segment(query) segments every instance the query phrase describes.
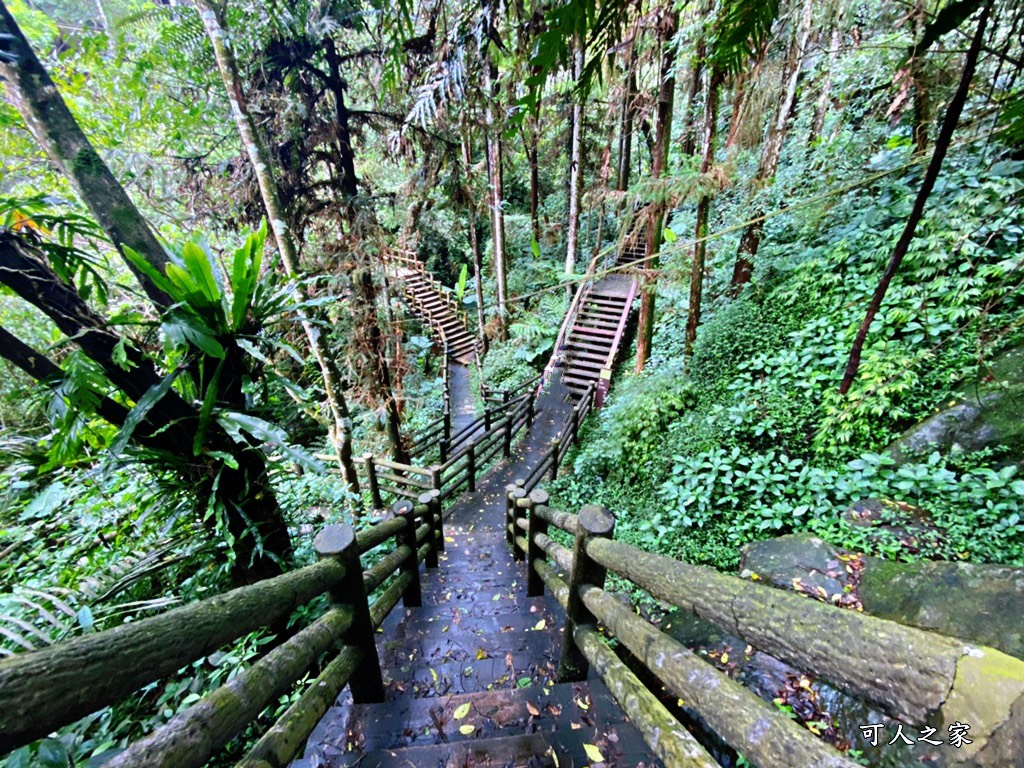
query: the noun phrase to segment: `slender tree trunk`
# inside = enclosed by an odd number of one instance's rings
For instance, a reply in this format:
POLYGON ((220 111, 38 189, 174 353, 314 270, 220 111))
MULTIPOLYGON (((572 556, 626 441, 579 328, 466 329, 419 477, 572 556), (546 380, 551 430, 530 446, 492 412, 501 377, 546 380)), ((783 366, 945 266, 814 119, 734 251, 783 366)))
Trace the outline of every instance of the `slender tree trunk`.
POLYGON ((334 40, 328 35, 323 38, 325 57, 328 64, 329 86, 335 105, 335 115, 338 132, 337 142, 341 173, 341 185, 350 221, 354 215, 354 199, 358 193, 358 178, 356 173, 348 111, 345 99, 345 82, 340 69, 340 58, 334 40))
POLYGON ((847 394, 857 376, 863 349, 871 324, 879 311, 890 284, 907 252, 916 232, 916 228, 923 216, 927 201, 938 177, 968 95, 982 45, 991 5, 986 4, 981 11, 974 36, 966 57, 958 87, 949 104, 918 194, 903 231, 893 250, 888 264, 873 295, 852 347, 846 369, 839 388, 840 394, 847 394))
MULTIPOLYGON (((68 178, 82 200, 123 257, 125 245, 137 252, 162 274, 169 261, 167 254, 148 224, 92 145, 71 113, 52 80, 4 4, 0 1, 0 37, 9 36, 5 47, 13 60, 0 56, 0 80, 4 81, 7 97, 22 116, 31 133, 50 158, 68 178)), ((170 301, 130 260, 124 260, 156 307, 167 308, 170 301)))
MULTIPOLYGON (((580 220, 580 195, 582 168, 583 99, 577 96, 573 102, 569 177, 567 234, 565 268, 566 275, 573 275, 575 268, 580 220)), ((575 46, 573 74, 576 83, 581 82, 585 53, 585 44, 582 39, 577 39, 575 46)), ((572 294, 572 288, 568 288, 569 293, 572 294)))
POLYGON ((759 48, 751 69, 744 69, 737 77, 734 86, 734 98, 729 130, 725 146, 726 151, 731 149, 737 144, 741 130, 746 120, 749 102, 748 97, 751 89, 755 87, 766 56, 768 45, 767 37, 759 48))
POLYGON ((821 136, 830 103, 832 82, 832 75, 838 56, 839 49, 842 42, 842 27, 843 9, 840 5, 834 28, 832 28, 828 53, 827 62, 808 138, 808 147, 812 147, 821 136))
POLYGON ((541 232, 539 216, 540 195, 539 184, 539 127, 537 118, 529 115, 521 132, 528 166, 530 181, 529 197, 531 228, 531 233, 533 241, 539 244, 541 239, 541 232))
MULTIPOLYGON (((796 100, 797 88, 811 30, 813 5, 811 0, 805 0, 801 16, 791 44, 784 73, 783 96, 773 121, 769 126, 764 142, 758 170, 753 182, 755 188, 766 183, 774 177, 778 167, 787 131, 788 120, 796 100)), ((742 286, 750 281, 754 267, 754 261, 762 236, 764 210, 759 207, 753 214, 754 221, 746 227, 740 239, 731 282, 731 294, 736 295, 742 286)))
MULTIPOLYGON (((923 57, 915 50, 910 62, 910 76, 913 86, 913 138, 917 153, 922 154, 928 149, 931 105, 928 86, 925 78, 923 57)), ((916 0, 913 9, 913 27, 915 40, 919 39, 928 19, 928 11, 924 0, 916 0)))
MULTIPOLYGON (((486 318, 483 289, 483 254, 476 221, 477 212, 472 193, 468 187, 465 194, 467 209, 467 224, 474 268, 474 282, 477 307, 478 334, 480 339, 481 349, 485 354, 487 350, 486 318)), ((468 134, 464 130, 462 141, 462 160, 468 182, 472 161, 470 141, 468 134)))
POLYGON ((626 75, 624 79, 624 90, 622 102, 620 108, 618 147, 618 159, 615 190, 624 191, 628 189, 631 170, 633 135, 633 127, 635 110, 633 104, 636 92, 635 42, 630 45, 626 75))
MULTIPOLYGON (((237 64, 226 33, 222 7, 218 7, 212 0, 199 0, 202 20, 213 46, 218 68, 227 92, 235 122, 256 177, 267 214, 287 275, 295 280, 302 275, 297 251, 273 173, 274 166, 270 155, 250 115, 238 75, 237 64)), ((340 465, 344 473, 346 481, 354 494, 359 490, 358 476, 353 462, 349 414, 342 391, 341 376, 331 355, 326 339, 316 325, 304 318, 302 324, 312 350, 321 370, 326 398, 333 417, 332 437, 340 465)), ((304 288, 297 282, 295 288, 296 297, 300 302, 306 299, 304 288)))
POLYGON ((369 379, 370 391, 375 392, 376 399, 384 405, 387 432, 394 460, 400 463, 409 463, 409 457, 402 440, 400 412, 392 385, 390 370, 386 357, 386 348, 376 313, 376 293, 370 270, 364 266, 357 269, 352 277, 355 291, 358 295, 358 304, 362 307, 364 316, 358 324, 365 337, 366 353, 370 356, 369 379))
MULTIPOLYGON (((695 240, 692 262, 690 286, 688 320, 685 339, 684 356, 687 360, 692 356, 697 330, 700 323, 702 297, 706 255, 706 239, 708 232, 708 223, 712 194, 706 193, 699 198, 696 213, 695 240)), ((702 147, 700 170, 702 174, 708 174, 714 161, 719 91, 722 75, 716 70, 712 70, 709 79, 702 133, 702 147)))
POLYGON ((485 108, 487 168, 490 188, 490 197, 492 244, 494 263, 498 317, 498 338, 504 341, 507 337, 507 287, 503 198, 502 141, 499 126, 495 117, 494 104, 498 97, 497 66, 492 62, 487 62, 484 67, 485 79, 484 86, 488 96, 485 108))
MULTIPOLYGON (((696 153, 697 121, 695 113, 695 102, 699 92, 704 71, 704 65, 707 54, 707 41, 703 26, 701 26, 701 32, 696 45, 695 51, 690 63, 690 79, 687 100, 686 110, 684 114, 684 134, 682 146, 682 150, 685 155, 692 156, 696 153)), ((713 1, 709 0, 706 4, 703 13, 705 18, 710 17, 713 10, 713 1)))
MULTIPOLYGON (((673 39, 678 28, 679 16, 678 11, 666 11, 660 21, 659 35, 662 45, 659 90, 656 117, 655 149, 652 160, 652 178, 661 178, 667 169, 676 83, 674 75, 676 52, 673 39)), ((635 371, 639 373, 643 370, 651 354, 655 310, 656 280, 654 271, 658 266, 658 254, 664 223, 666 208, 664 203, 657 203, 650 215, 647 234, 638 327, 635 371)))

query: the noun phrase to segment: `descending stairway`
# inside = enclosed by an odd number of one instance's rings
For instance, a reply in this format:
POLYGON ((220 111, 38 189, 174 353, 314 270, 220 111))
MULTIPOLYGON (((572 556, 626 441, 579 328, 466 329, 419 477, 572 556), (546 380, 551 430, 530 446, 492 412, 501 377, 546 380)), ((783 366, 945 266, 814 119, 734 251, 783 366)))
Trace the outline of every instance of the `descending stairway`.
POLYGON ((385 261, 389 274, 402 282, 404 296, 415 313, 428 324, 442 342, 446 342, 449 356, 460 363, 466 364, 473 361, 477 353, 477 340, 469 330, 467 317, 458 306, 456 302, 434 277, 427 272, 423 264, 412 251, 393 249, 385 252, 385 261))
POLYGON ((377 636, 387 700, 377 704, 353 704, 347 694, 331 708, 308 739, 304 757, 292 763, 292 768, 388 767, 459 768, 466 766, 568 767, 594 764, 587 750, 597 748, 607 766, 658 766, 637 728, 631 724, 596 675, 578 683, 555 683, 565 614, 553 597, 527 597, 523 564, 516 562, 505 538, 505 487, 517 477, 525 476, 568 418, 567 390, 554 384, 543 400, 529 436, 510 461, 505 462, 446 513, 445 550, 439 555, 439 569, 424 572, 421 579, 422 606, 392 611, 377 636))
MULTIPOLYGON (((568 314, 554 355, 563 367, 563 380, 575 396, 582 396, 590 385, 597 383, 600 391, 599 405, 610 381, 611 371, 621 350, 638 285, 634 275, 626 271, 608 273, 596 281, 582 284, 568 314)), ((625 237, 612 266, 627 269, 645 255, 646 244, 643 232, 631 233, 625 237)))

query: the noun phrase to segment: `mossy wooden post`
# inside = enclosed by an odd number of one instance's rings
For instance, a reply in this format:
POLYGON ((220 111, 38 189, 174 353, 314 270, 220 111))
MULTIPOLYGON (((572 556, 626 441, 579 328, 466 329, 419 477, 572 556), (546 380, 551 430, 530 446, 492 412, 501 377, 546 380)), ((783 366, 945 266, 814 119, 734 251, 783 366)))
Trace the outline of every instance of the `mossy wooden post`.
POLYGON ((384 701, 384 690, 381 669, 367 597, 364 586, 363 573, 354 531, 350 525, 331 525, 324 528, 314 539, 314 549, 320 559, 334 558, 345 568, 344 579, 330 591, 331 601, 337 604, 350 605, 352 609, 352 623, 345 635, 345 643, 359 648, 363 654, 363 661, 353 675, 350 682, 353 699, 356 703, 375 703, 384 701))
POLYGON ((532 390, 528 400, 527 413, 527 429, 532 428, 532 426, 536 416, 536 397, 537 395, 536 390, 532 390))
POLYGON ((371 493, 372 503, 375 509, 380 509, 384 506, 381 496, 377 479, 375 465, 372 454, 366 453, 363 458, 366 469, 368 486, 371 493))
POLYGON ((440 466, 435 465, 430 468, 431 487, 439 492, 441 491, 442 485, 442 472, 440 466))
POLYGON ((583 399, 571 410, 569 428, 572 443, 575 445, 579 445, 579 438, 578 434, 579 426, 579 405, 583 403, 583 399))
POLYGON ((429 490, 431 516, 436 527, 437 540, 436 545, 438 552, 445 552, 445 537, 443 523, 443 513, 440 495, 442 493, 437 489, 429 490))
POLYGON ((475 444, 471 442, 466 453, 467 459, 467 491, 471 493, 476 492, 476 463, 475 444))
POLYGON ((550 481, 554 482, 557 478, 559 466, 559 458, 560 440, 557 438, 553 438, 549 449, 552 459, 552 461, 549 476, 550 481))
POLYGON ((548 534, 548 523, 537 514, 537 507, 548 504, 549 494, 542 489, 538 488, 532 491, 529 496, 532 505, 529 510, 527 538, 528 542, 527 561, 527 594, 530 598, 543 595, 544 589, 543 581, 534 567, 535 561, 546 557, 544 552, 535 541, 538 534, 548 534))
POLYGON ((514 547, 514 497, 513 495, 517 487, 514 483, 506 484, 505 490, 506 496, 506 512, 505 521, 506 541, 510 547, 514 547))
POLYGON ((511 526, 511 541, 514 560, 523 560, 525 555, 515 541, 516 538, 522 530, 518 522, 521 519, 526 518, 530 503, 528 493, 525 488, 525 481, 517 478, 515 488, 512 493, 511 526))
POLYGON ((596 624, 596 619, 583 602, 580 592, 582 586, 589 585, 604 588, 606 569, 588 557, 586 550, 588 540, 594 538, 611 538, 614 530, 615 520, 608 508, 597 505, 586 505, 580 510, 573 554, 573 568, 570 576, 566 623, 558 675, 560 681, 578 681, 586 678, 589 668, 589 662, 574 641, 575 627, 596 624))
POLYGON ((492 424, 492 413, 490 408, 485 408, 484 416, 485 426, 485 431, 490 431, 492 424))
POLYGON ((405 527, 396 535, 397 547, 409 547, 410 554, 402 562, 399 570, 410 575, 409 582, 402 595, 403 604, 406 608, 421 607, 422 601, 417 552, 416 530, 417 524, 414 504, 408 500, 396 502, 392 507, 392 511, 395 517, 405 521, 405 527))
POLYGON ((448 460, 448 456, 449 438, 443 435, 439 441, 439 455, 440 461, 444 462, 448 460))
POLYGON ((440 522, 435 515, 432 503, 432 492, 423 492, 417 499, 418 505, 416 509, 417 513, 422 515, 423 519, 428 525, 430 529, 428 536, 430 547, 424 561, 427 568, 432 569, 438 567, 438 555, 443 537, 440 531, 440 522))
POLYGON ((505 417, 502 446, 503 456, 507 459, 511 457, 511 451, 513 428, 513 418, 511 412, 506 412, 505 417))

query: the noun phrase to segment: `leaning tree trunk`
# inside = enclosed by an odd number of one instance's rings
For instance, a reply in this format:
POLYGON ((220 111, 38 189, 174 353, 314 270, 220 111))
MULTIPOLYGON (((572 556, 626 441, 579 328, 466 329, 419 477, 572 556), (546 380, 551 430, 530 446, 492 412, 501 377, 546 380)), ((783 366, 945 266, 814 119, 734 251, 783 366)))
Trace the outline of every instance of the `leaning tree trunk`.
MULTIPOLYGON (((655 150, 652 157, 652 175, 656 180, 664 175, 668 161, 675 87, 674 71, 676 52, 673 40, 678 27, 679 15, 677 11, 669 11, 661 18, 660 35, 662 48, 659 91, 656 115, 656 127, 655 150)), ((651 354, 655 307, 657 257, 662 236, 666 206, 664 202, 658 202, 654 206, 649 219, 646 237, 644 266, 642 272, 643 287, 638 322, 635 372, 642 372, 651 354)))
MULTIPOLYGON (((253 449, 240 449, 215 421, 207 425, 204 446, 214 452, 232 454, 238 466, 232 467, 218 460, 215 465, 202 460, 202 454, 193 462, 183 462, 183 479, 199 499, 199 512, 203 512, 213 500, 225 516, 235 560, 232 574, 236 583, 245 583, 281 574, 281 562, 290 556, 291 541, 271 484, 264 457, 253 449)), ((0 235, 0 282, 48 316, 60 330, 80 348, 130 400, 136 403, 163 383, 164 378, 133 344, 122 345, 123 338, 109 330, 105 321, 92 310, 70 285, 60 280, 40 254, 12 235, 0 235), (119 347, 127 361, 118 361, 119 347)), ((201 424, 198 411, 171 388, 153 405, 132 434, 133 441, 177 457, 194 444, 201 424)), ((44 372, 46 366, 35 363, 36 372, 44 372)))
MULTIPOLYGON (((568 198, 568 210, 565 275, 573 275, 575 268, 580 220, 580 195, 582 168, 583 98, 577 95, 574 101, 571 113, 572 122, 568 198)), ((578 39, 575 46, 573 74, 577 84, 581 81, 585 54, 585 44, 582 39, 578 39)), ((572 293, 571 286, 568 293, 572 293)))
MULTIPOLYGON (((696 212, 695 239, 692 263, 690 286, 688 319, 684 347, 684 357, 688 360, 692 355, 697 331, 700 321, 709 215, 712 196, 709 192, 703 192, 699 199, 696 212)), ((701 174, 708 174, 714 161, 719 91, 722 75, 718 70, 712 70, 709 79, 702 133, 702 149, 700 167, 701 174)))
POLYGON ((848 393, 857 374, 866 338, 871 325, 881 307, 889 286, 909 248, 915 234, 917 226, 923 217, 926 203, 935 184, 967 98, 978 60, 990 11, 990 5, 986 4, 981 11, 976 30, 967 54, 958 87, 949 104, 934 146, 933 153, 914 204, 902 233, 894 248, 888 264, 872 297, 864 319, 855 338, 839 390, 844 395, 848 393))
POLYGON ((500 135, 500 127, 496 120, 493 103, 498 98, 497 66, 492 62, 486 62, 483 68, 486 94, 485 118, 486 128, 486 147, 488 178, 490 186, 490 197, 492 244, 494 263, 498 317, 498 337, 501 341, 507 338, 507 285, 505 243, 505 229, 503 201, 502 141, 500 135))
MULTIPOLYGON (((813 3, 809 0, 805 0, 800 20, 792 41, 784 73, 783 96, 773 122, 768 129, 762 150, 758 171, 753 180, 753 185, 755 189, 771 180, 777 171, 786 134, 789 117, 796 99, 797 87, 811 30, 813 3)), ((731 292, 735 295, 752 277, 754 261, 762 237, 764 210, 759 206, 754 212, 740 239, 731 282, 731 292)))
MULTIPOLYGON (((8 37, 5 48, 11 58, 0 57, 0 80, 4 80, 6 93, 40 146, 68 178, 78 194, 123 257, 125 245, 136 251, 162 274, 169 261, 167 254, 148 224, 92 145, 71 113, 50 77, 4 4, 0 1, 0 38, 8 37)), ((136 276, 150 300, 159 308, 166 308, 171 302, 131 261, 125 259, 127 266, 136 276)))
MULTIPOLYGON (((274 167, 271 157, 250 115, 238 75, 237 64, 228 39, 222 8, 215 5, 213 0, 199 0, 204 26, 213 45, 217 65, 228 96, 235 122, 256 177, 267 214, 287 274, 294 280, 302 276, 297 250, 287 220, 273 173, 274 167)), ((356 494, 359 489, 358 475, 353 460, 349 414, 342 390, 341 376, 328 348, 327 340, 315 324, 303 317, 302 324, 311 348, 320 368, 326 397, 333 419, 332 435, 338 459, 350 489, 356 494)), ((294 289, 297 300, 301 302, 306 298, 304 289, 297 281, 294 289)))

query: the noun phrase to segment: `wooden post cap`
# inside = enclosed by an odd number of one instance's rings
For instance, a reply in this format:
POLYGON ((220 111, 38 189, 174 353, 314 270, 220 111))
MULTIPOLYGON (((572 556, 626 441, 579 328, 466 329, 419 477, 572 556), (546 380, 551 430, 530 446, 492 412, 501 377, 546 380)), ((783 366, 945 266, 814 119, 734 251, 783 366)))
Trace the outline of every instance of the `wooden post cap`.
POLYGON ((606 507, 592 504, 583 507, 580 511, 578 518, 580 528, 588 534, 597 536, 608 535, 613 531, 615 520, 610 511, 606 507))
POLYGON ((513 486, 511 491, 511 495, 513 499, 518 500, 526 497, 527 493, 524 487, 518 486, 513 486))
POLYGON ((370 461, 374 458, 372 453, 365 453, 362 458, 364 462, 369 461, 370 461))
POLYGON ((428 492, 434 501, 439 498, 442 492, 438 489, 433 489, 428 492))
POLYGON ((543 505, 547 504, 550 498, 549 493, 540 488, 536 488, 530 493, 529 497, 532 503, 536 505, 543 505))
POLYGON ((392 506, 392 511, 395 516, 399 516, 407 514, 413 511, 414 506, 410 500, 402 500, 394 503, 392 506))
POLYGON ((419 504, 429 504, 434 498, 435 494, 439 495, 439 491, 433 490, 422 493, 418 496, 417 500, 419 504))
POLYGON ((525 479, 521 478, 519 478, 515 480, 515 485, 518 487, 524 487, 525 485, 525 479))
POLYGON ((355 541, 355 532, 351 525, 345 524, 333 524, 324 527, 316 536, 313 543, 315 552, 321 558, 339 555, 347 550, 355 541))

